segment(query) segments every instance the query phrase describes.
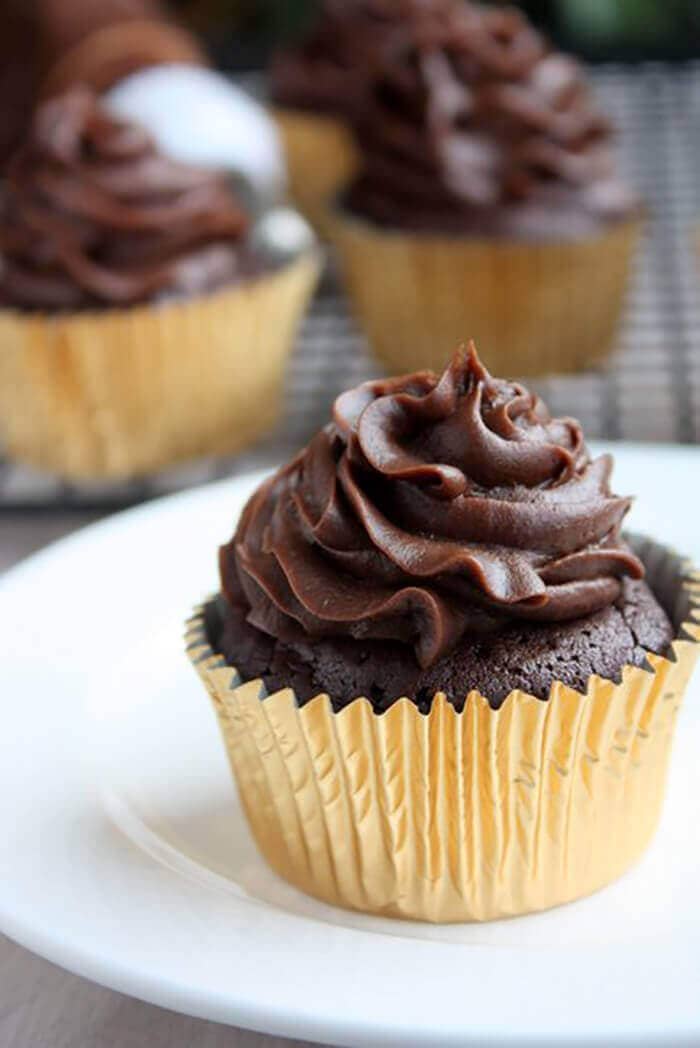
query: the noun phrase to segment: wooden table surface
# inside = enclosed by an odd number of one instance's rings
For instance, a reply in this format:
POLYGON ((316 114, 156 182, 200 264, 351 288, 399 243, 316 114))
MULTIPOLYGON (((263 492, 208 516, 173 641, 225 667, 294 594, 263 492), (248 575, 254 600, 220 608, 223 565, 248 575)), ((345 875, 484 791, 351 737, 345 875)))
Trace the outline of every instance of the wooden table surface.
MULTIPOLYGON (((262 1035, 190 1018, 134 1000, 70 974, 18 946, 0 934, 0 1048, 282 1048, 302 1043, 262 1035)), ((0 572, 43 545, 97 518, 84 515, 64 514, 59 516, 27 515, 8 516, 0 519, 0 572)))

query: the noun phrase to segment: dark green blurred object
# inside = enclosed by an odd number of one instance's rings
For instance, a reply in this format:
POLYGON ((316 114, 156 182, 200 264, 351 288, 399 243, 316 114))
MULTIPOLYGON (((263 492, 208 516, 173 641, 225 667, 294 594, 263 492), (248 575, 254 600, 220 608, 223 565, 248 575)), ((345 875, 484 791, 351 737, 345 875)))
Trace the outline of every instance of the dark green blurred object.
POLYGON ((586 51, 604 55, 624 57, 689 57, 700 52, 700 4, 695 0, 556 0, 557 22, 555 28, 586 51))
POLYGON ((656 0, 618 0, 614 2, 607 0, 560 0, 559 7, 562 23, 573 34, 587 40, 609 43, 615 40, 644 42, 657 40, 661 37, 669 37, 673 35, 675 21, 682 15, 684 4, 680 2, 661 4, 656 0))

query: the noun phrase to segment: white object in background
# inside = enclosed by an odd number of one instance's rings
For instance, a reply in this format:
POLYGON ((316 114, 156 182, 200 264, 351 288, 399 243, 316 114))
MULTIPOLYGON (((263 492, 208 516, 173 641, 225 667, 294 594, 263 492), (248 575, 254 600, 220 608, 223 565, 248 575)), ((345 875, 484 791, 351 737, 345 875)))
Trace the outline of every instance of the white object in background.
MULTIPOLYGON (((616 883, 588 898, 544 913, 479 925, 433 925, 377 918, 332 908, 296 892, 265 865, 249 836, 209 701, 182 649, 183 618, 194 603, 217 588, 216 547, 229 538, 237 515, 261 478, 248 474, 156 501, 99 523, 36 555, 0 579, 0 704, 0 930, 64 967, 126 993, 193 1015, 326 1043, 394 1048, 526 1048, 533 1045, 683 1046, 700 1044, 698 965, 700 954, 700 678, 684 701, 673 757, 669 794, 660 831, 643 860, 616 883)), ((700 492, 689 480, 699 474, 700 451, 686 446, 615 445, 615 490, 639 492, 629 524, 700 559, 700 492)))
POLYGON ((113 111, 126 118, 136 120, 147 128, 165 153, 177 159, 204 167, 220 168, 243 177, 251 186, 260 202, 268 204, 281 200, 285 183, 285 169, 281 147, 274 122, 262 106, 220 74, 205 68, 178 64, 152 67, 131 74, 106 93, 104 100, 113 111))
POLYGON ((287 207, 277 207, 269 210, 259 218, 253 227, 251 237, 254 248, 273 263, 281 264, 294 258, 301 253, 310 249, 316 244, 316 237, 310 225, 297 211, 287 207))

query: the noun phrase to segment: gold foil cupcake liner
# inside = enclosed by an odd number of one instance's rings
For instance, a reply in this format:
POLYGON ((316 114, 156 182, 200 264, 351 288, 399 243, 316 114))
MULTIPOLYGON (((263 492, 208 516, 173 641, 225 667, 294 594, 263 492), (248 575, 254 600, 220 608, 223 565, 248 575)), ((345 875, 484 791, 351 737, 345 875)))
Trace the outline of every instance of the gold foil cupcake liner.
POLYGON ((330 236, 340 255, 344 280, 355 311, 375 353, 390 374, 429 367, 440 372, 444 365, 444 347, 456 345, 471 337, 484 350, 493 372, 523 376, 582 370, 603 359, 612 348, 623 305, 633 256, 643 223, 639 217, 614 225, 601 235, 583 240, 545 243, 474 239, 387 230, 335 210, 330 221, 330 236))
POLYGON ((198 455, 234 452, 271 429, 279 416, 284 369, 299 323, 315 285, 319 262, 312 251, 281 268, 215 293, 179 301, 94 312, 49 315, 0 310, 0 429, 9 455, 28 464, 73 478, 122 477, 140 475, 198 455))
POLYGON ((364 696, 335 713, 327 695, 320 695, 300 708, 291 688, 267 695, 261 680, 241 682, 235 670, 209 648, 202 609, 188 622, 187 650, 212 700, 244 810, 261 853, 276 872, 299 889, 326 902, 379 915, 439 922, 486 920, 545 909, 594 892, 624 872, 643 853, 658 823, 677 713, 699 649, 700 573, 690 574, 678 556, 646 539, 637 546, 646 563, 650 585, 671 612, 677 634, 667 657, 649 654, 647 668, 625 666, 619 683, 593 676, 584 695, 557 681, 547 702, 516 690, 496 711, 477 691, 470 691, 461 713, 438 693, 427 716, 405 697, 378 715, 364 696))
POLYGON ((327 236, 329 229, 329 204, 343 185, 351 179, 358 166, 357 150, 350 130, 342 120, 297 109, 278 107, 273 112, 281 139, 287 164, 289 193, 294 204, 323 236, 327 236))

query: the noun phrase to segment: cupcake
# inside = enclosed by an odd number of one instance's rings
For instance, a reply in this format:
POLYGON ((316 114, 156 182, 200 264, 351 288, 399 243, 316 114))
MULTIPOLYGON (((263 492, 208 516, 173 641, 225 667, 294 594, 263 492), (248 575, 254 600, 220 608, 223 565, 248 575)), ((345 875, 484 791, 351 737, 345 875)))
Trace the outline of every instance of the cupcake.
POLYGON ((4 166, 21 142, 32 113, 40 97, 61 93, 74 84, 86 84, 98 90, 105 90, 135 71, 157 65, 187 64, 201 66, 207 61, 195 38, 171 20, 159 0, 46 0, 33 0, 29 3, 3 3, 1 11, 2 37, 0 41, 0 94, 9 101, 0 112, 0 166, 4 166))
POLYGON ((136 71, 159 65, 187 64, 206 65, 206 56, 193 35, 172 20, 159 0, 92 0, 87 4, 82 0, 35 0, 33 7, 34 30, 42 75, 41 94, 45 97, 61 94, 76 84, 88 85, 101 93, 136 71))
POLYGON ((256 234, 221 176, 166 159, 139 126, 112 117, 87 89, 80 88, 45 103, 36 114, 26 142, 12 160, 0 203, 0 432, 12 457, 71 478, 133 476, 201 454, 234 451, 269 429, 277 417, 285 362, 300 318, 315 282, 318 264, 311 250, 284 264, 273 263, 257 245, 256 234))
POLYGON ((366 383, 337 399, 332 420, 291 462, 262 484, 247 504, 232 540, 220 550, 221 592, 198 610, 188 627, 188 650, 214 704, 246 814, 261 852, 276 871, 298 888, 329 903, 383 915, 433 921, 485 920, 548 908, 594 891, 624 872, 643 852, 658 821, 674 722, 699 641, 700 575, 688 590, 687 570, 676 555, 650 539, 623 539, 620 529, 631 500, 610 493, 611 457, 590 458, 577 421, 551 418, 542 402, 520 385, 491 378, 472 349, 458 352, 440 378, 428 371, 366 383))
POLYGON ((361 154, 361 169, 336 207, 331 233, 341 254, 349 294, 374 350, 388 370, 441 366, 440 347, 455 343, 467 329, 483 344, 496 347, 494 365, 520 375, 577 370, 599 361, 611 348, 623 303, 631 257, 641 229, 640 203, 616 175, 609 123, 597 108, 577 61, 552 51, 518 11, 459 2, 439 8, 415 6, 404 33, 382 57, 357 133, 361 154))
MULTIPOLYGON (((412 7, 411 0, 324 0, 317 19, 308 35, 296 45, 278 51, 273 57, 270 70, 270 95, 287 162, 290 194, 294 203, 321 232, 327 232, 327 207, 337 190, 349 180, 357 166, 356 151, 351 129, 365 105, 374 55, 399 28, 407 10, 412 7)), ((427 0, 431 5, 442 4, 444 0, 427 0)))

